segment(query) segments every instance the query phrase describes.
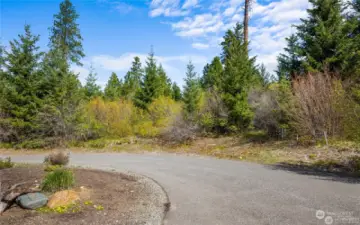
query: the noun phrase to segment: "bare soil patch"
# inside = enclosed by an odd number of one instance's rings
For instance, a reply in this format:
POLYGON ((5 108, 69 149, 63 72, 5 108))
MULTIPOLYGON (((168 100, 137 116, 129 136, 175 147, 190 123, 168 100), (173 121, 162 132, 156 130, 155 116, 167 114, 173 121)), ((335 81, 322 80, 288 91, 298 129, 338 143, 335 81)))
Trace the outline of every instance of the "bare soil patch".
MULTIPOLYGON (((76 184, 75 189, 83 186, 91 190, 91 197, 92 205, 87 205, 83 200, 78 203, 81 209, 79 212, 68 212, 64 213, 50 212, 43 212, 21 209, 15 204, 0 216, 0 224, 15 225, 19 224, 26 225, 36 225, 40 224, 44 225, 65 224, 73 225, 78 224, 95 224, 99 225, 108 224, 146 224, 147 219, 151 217, 149 214, 151 210, 145 208, 151 205, 154 197, 149 189, 144 182, 139 181, 139 178, 124 174, 94 170, 82 169, 74 169, 76 184), (97 208, 94 206, 102 206, 97 208)), ((15 168, 0 170, 0 177, 2 181, 2 185, 6 187, 15 183, 24 182, 31 180, 38 180, 40 183, 44 175, 43 166, 28 166, 30 167, 15 168)))

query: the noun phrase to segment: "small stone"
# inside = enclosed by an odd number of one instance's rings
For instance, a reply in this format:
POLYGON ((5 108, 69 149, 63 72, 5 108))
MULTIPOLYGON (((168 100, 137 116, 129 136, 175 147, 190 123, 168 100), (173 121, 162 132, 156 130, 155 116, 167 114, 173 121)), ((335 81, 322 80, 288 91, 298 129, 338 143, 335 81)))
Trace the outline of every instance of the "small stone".
POLYGON ((52 196, 48 202, 47 206, 52 209, 61 206, 66 206, 74 203, 80 199, 79 195, 74 191, 70 190, 64 190, 66 191, 61 191, 57 192, 52 196))
POLYGON ((18 197, 17 196, 16 203, 23 208, 28 209, 36 209, 45 206, 48 201, 48 199, 44 194, 40 193, 30 193, 22 195, 18 197))

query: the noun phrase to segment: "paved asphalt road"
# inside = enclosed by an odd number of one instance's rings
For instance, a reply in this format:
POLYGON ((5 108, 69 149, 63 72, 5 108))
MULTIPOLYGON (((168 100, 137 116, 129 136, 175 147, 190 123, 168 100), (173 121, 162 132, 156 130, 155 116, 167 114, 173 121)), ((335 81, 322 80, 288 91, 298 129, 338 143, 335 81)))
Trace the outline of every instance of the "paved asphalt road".
MULTIPOLYGON (((135 154, 101 154, 72 154, 71 160, 73 165, 90 166, 94 168, 136 172, 150 177, 158 181, 168 193, 172 206, 165 223, 171 225, 231 225, 235 224, 254 225, 271 224, 278 225, 287 224, 291 225, 326 224, 324 219, 317 219, 316 210, 322 210, 326 213, 328 225, 333 220, 333 224, 360 224, 360 181, 343 179, 337 177, 304 175, 286 170, 276 169, 261 165, 235 161, 222 160, 205 157, 150 153, 141 155, 135 154)), ((13 156, 13 161, 24 162, 42 162, 44 156, 31 155, 27 156, 13 156)))

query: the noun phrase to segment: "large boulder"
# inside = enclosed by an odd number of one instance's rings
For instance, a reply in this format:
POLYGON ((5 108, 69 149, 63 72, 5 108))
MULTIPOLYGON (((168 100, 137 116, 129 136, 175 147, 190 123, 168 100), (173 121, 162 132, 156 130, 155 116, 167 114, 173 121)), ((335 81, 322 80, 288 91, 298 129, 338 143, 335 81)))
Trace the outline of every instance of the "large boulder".
POLYGON ((23 208, 28 209, 36 209, 45 206, 47 203, 48 199, 44 194, 40 193, 29 193, 20 196, 16 198, 16 203, 23 208))
POLYGON ((52 209, 61 206, 66 206, 74 203, 79 200, 80 200, 78 193, 72 190, 67 190, 63 191, 60 191, 55 193, 49 200, 47 204, 48 207, 52 209))

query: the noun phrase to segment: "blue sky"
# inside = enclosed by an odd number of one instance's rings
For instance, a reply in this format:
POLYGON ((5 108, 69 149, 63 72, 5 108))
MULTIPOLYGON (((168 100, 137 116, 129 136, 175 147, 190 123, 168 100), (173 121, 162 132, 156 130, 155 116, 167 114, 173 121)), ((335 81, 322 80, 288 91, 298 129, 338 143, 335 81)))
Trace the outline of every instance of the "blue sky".
MULTIPOLYGON (((158 63, 162 64, 172 80, 182 85, 187 62, 192 60, 200 74, 203 66, 221 51, 219 44, 225 31, 233 26, 237 22, 242 22, 243 4, 244 0, 103 0, 72 0, 80 17, 78 21, 84 41, 83 45, 86 56, 83 60, 84 67, 73 66, 73 70, 79 74, 79 78, 83 82, 88 73, 91 64, 97 72, 99 85, 105 85, 112 71, 116 72, 121 79, 129 69, 133 56, 139 56, 144 64, 147 53, 153 44, 158 63)), ((276 67, 276 57, 282 50, 285 45, 284 39, 296 30, 290 25, 298 23, 300 18, 306 17, 306 9, 310 6, 307 0, 257 0, 252 4, 250 31, 252 55, 257 55, 257 62, 265 64, 269 71, 273 71, 276 67)), ((0 0, 0 33, 2 45, 7 46, 9 41, 22 32, 24 24, 31 24, 33 33, 41 35, 39 44, 43 50, 47 49, 48 38, 49 34, 48 28, 52 25, 53 15, 59 11, 60 0, 0 0)))

